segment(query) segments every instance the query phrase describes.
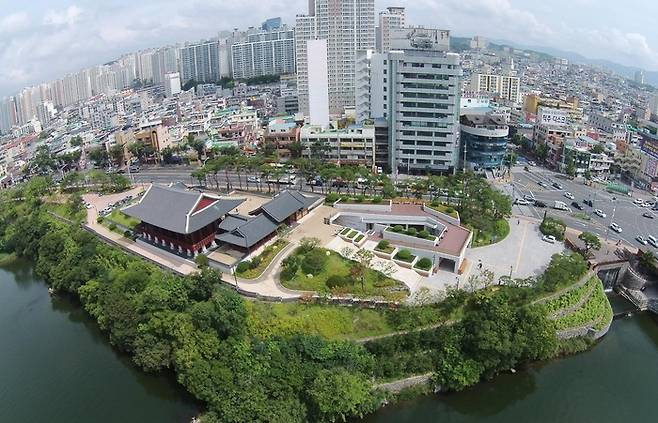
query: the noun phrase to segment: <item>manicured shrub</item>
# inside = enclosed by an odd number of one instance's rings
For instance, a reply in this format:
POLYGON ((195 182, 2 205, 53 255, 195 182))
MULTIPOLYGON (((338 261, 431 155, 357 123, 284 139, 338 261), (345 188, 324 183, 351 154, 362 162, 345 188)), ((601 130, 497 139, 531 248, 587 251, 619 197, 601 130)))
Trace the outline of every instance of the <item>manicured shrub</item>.
POLYGON ((389 241, 385 240, 382 240, 377 244, 376 249, 385 251, 389 249, 391 245, 389 241))
POLYGON ((412 256, 412 252, 406 249, 402 249, 404 250, 401 250, 397 253, 396 258, 406 261, 410 260, 412 256))
POLYGON ((393 232, 400 233, 404 232, 404 227, 401 225, 396 225, 392 228, 393 232))
POLYGON ((236 268, 236 272, 239 273, 243 273, 247 271, 253 267, 251 267, 251 263, 249 260, 245 260, 245 261, 239 263, 236 268))
POLYGON ((452 207, 447 207, 445 210, 446 213, 449 214, 453 214, 455 211, 456 210, 452 207))
POLYGON ((109 229, 112 231, 116 230, 117 227, 116 224, 112 223, 109 225, 109 229))
POLYGON ((382 202, 383 200, 381 196, 377 195, 378 196, 374 196, 371 201, 373 205, 374 204, 378 204, 382 202))
POLYGON ((127 230, 125 231, 124 232, 124 237, 129 238, 131 238, 131 231, 127 230))
POLYGON ((420 259, 416 263, 415 267, 416 267, 423 270, 429 270, 432 266, 432 260, 428 258, 424 257, 420 259))
POLYGON ((257 268, 260 264, 262 260, 261 256, 255 256, 251 261, 251 269, 253 269, 257 268))
POLYGON ((440 202, 437 200, 433 200, 430 204, 431 207, 438 207, 440 206, 440 202))
POLYGON ((424 229, 418 232, 418 237, 426 239, 429 239, 433 236, 426 230, 424 229))
POLYGON ((417 234, 417 230, 414 228, 409 228, 408 230, 407 228, 406 234, 410 236, 414 236, 414 238, 417 234))
POLYGON ((99 224, 103 222, 104 218, 102 216, 98 216, 96 220, 99 224))
POLYGON ((363 195, 361 195, 357 196, 354 200, 354 202, 359 203, 360 203, 364 202, 365 198, 363 195))

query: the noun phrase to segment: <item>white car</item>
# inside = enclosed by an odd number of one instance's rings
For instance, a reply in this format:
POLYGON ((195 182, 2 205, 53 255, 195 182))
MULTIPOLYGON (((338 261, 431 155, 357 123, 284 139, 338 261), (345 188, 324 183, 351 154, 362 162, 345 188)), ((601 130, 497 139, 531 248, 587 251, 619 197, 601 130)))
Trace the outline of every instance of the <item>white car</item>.
POLYGON ((640 205, 644 204, 643 203, 643 200, 639 198, 636 198, 633 202, 633 204, 640 205))
POLYGON ((532 203, 533 202, 535 201, 535 197, 531 194, 525 194, 523 198, 523 199, 528 201, 532 203))
POLYGON ((520 199, 518 198, 515 200, 515 204, 518 205, 528 205, 530 204, 529 201, 528 201, 524 199, 520 199))
POLYGON ((602 218, 606 218, 607 215, 603 211, 599 209, 595 209, 594 212, 594 214, 602 218))
POLYGON ((536 166, 536 163, 533 161, 528 161, 528 165, 532 166, 536 166))
POLYGON ((640 244, 645 245, 649 244, 648 243, 648 242, 643 236, 639 235, 635 238, 640 244))
POLYGON ((260 177, 254 176, 248 176, 247 181, 251 183, 260 183, 261 179, 260 177))
POLYGON ((112 213, 113 209, 109 207, 108 207, 104 209, 100 212, 103 215, 107 215, 112 213))
POLYGON ((618 233, 620 233, 622 232, 622 228, 617 224, 613 222, 612 224, 611 222, 610 228, 614 231, 618 233))
POLYGON ((650 202, 643 202, 642 207, 646 208, 650 208, 654 206, 654 204, 650 202))
POLYGON ((91 209, 93 206, 91 204, 87 203, 85 203, 85 208, 87 209, 91 209))
POLYGON ((556 242, 556 238, 552 235, 544 235, 542 238, 543 241, 550 243, 554 243, 556 242))
POLYGON ((564 194, 564 198, 565 197, 571 200, 574 200, 575 198, 573 194, 569 192, 565 192, 564 194))
POLYGON ((538 185, 544 188, 548 188, 548 185, 545 183, 541 181, 540 182, 539 180, 538 185))

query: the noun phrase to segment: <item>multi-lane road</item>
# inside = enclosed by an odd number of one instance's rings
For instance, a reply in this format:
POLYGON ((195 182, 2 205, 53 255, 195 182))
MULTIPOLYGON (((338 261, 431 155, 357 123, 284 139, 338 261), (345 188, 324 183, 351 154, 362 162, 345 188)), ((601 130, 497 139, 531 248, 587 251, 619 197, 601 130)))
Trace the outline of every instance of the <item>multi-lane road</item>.
MULTIPOLYGON (((591 186, 586 186, 582 182, 572 181, 559 174, 539 167, 530 167, 529 172, 518 166, 513 171, 513 182, 505 186, 505 190, 515 198, 521 198, 525 195, 532 195, 538 200, 546 204, 547 208, 541 208, 530 205, 513 205, 513 214, 542 218, 544 213, 561 218, 570 227, 595 233, 604 238, 615 240, 620 239, 629 244, 638 247, 642 246, 634 239, 639 235, 645 237, 651 235, 658 237, 658 212, 632 203, 634 199, 652 200, 651 196, 644 192, 637 192, 630 196, 622 194, 613 194, 606 191, 604 185, 595 183, 591 186), (553 208, 555 201, 563 201, 572 211, 561 211, 553 208), (623 229, 620 234, 608 228, 612 222, 616 223, 623 229), (594 209, 600 209, 607 215, 604 219, 594 214, 594 209), (576 201, 582 206, 584 210, 579 210, 571 205, 572 201, 576 201), (560 190, 552 186, 552 182, 557 182, 564 188, 560 190), (574 200, 565 197, 566 191, 574 195, 574 200), (593 207, 586 205, 583 200, 592 200, 593 207), (642 215, 648 212, 655 218, 650 219, 642 215), (541 187, 540 182, 546 185, 541 187)), ((645 248, 654 249, 650 245, 645 248)))

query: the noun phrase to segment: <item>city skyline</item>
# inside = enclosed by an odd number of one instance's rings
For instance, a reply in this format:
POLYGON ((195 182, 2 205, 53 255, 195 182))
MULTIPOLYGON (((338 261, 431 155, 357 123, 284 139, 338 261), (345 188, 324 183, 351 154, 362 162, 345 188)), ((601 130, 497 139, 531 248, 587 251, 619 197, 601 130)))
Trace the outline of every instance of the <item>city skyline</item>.
MULTIPOLYGON (((0 97, 14 94, 24 87, 52 80, 87 67, 112 61, 124 54, 143 49, 213 37, 221 31, 256 26, 269 17, 280 16, 290 25, 294 25, 295 15, 306 13, 307 1, 294 0, 284 5, 278 2, 247 0, 238 5, 221 1, 197 1, 186 7, 174 1, 146 1, 135 4, 122 0, 101 4, 85 0, 78 1, 60 0, 52 1, 38 0, 27 4, 3 5, 3 13, 0 17, 0 60, 4 65, 0 70, 0 97)), ((513 0, 476 0, 465 2, 450 0, 423 0, 410 4, 378 0, 374 3, 376 13, 388 6, 406 6, 409 20, 421 25, 450 29, 456 35, 482 35, 491 39, 503 39, 518 43, 570 50, 588 57, 605 59, 625 65, 642 67, 648 70, 658 70, 658 54, 654 48, 658 43, 658 34, 647 33, 651 12, 637 16, 634 12, 639 6, 648 12, 657 6, 633 0, 622 5, 608 1, 607 8, 590 0, 559 0, 546 4, 513 0), (577 38, 578 46, 571 42, 577 38), (583 16, 592 17, 584 21, 583 16)))

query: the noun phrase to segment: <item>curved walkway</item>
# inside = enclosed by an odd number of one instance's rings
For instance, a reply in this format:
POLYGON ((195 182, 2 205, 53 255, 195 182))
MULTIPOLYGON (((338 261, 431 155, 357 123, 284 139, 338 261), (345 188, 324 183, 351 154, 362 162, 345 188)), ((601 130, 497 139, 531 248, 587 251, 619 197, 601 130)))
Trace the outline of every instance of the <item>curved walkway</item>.
POLYGON ((291 254, 297 246, 296 242, 291 242, 282 250, 281 250, 275 258, 258 278, 252 279, 245 279, 233 276, 229 274, 224 274, 223 279, 232 283, 237 279, 237 287, 243 294, 261 296, 271 298, 280 298, 281 300, 292 299, 297 299, 307 295, 311 295, 315 292, 303 291, 297 291, 286 288, 279 283, 282 261, 291 254))

